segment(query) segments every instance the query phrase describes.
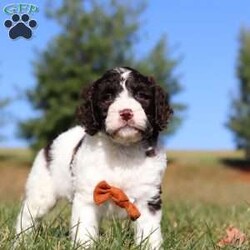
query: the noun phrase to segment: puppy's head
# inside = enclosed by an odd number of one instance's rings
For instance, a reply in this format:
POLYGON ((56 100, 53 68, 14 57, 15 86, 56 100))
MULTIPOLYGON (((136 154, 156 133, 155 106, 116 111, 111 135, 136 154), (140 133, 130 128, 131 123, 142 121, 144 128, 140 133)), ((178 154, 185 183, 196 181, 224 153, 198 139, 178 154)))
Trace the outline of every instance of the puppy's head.
POLYGON ((78 119, 85 128, 88 134, 93 135, 100 131, 104 132, 116 142, 122 144, 127 145, 148 139, 152 137, 157 137, 158 133, 165 128, 172 112, 171 108, 169 107, 167 95, 163 89, 154 82, 152 78, 144 76, 134 69, 123 67, 121 68, 115 68, 106 72, 103 76, 96 81, 86 90, 82 94, 82 102, 78 108, 77 113, 78 119))

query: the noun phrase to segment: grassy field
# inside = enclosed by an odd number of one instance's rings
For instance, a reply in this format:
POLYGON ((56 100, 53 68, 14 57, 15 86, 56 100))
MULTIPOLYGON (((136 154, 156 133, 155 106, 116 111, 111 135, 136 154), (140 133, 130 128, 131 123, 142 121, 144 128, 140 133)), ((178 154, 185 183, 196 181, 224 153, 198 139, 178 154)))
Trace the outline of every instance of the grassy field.
MULTIPOLYGON (((172 151, 168 153, 169 162, 163 186, 164 213, 162 223, 162 230, 164 237, 164 249, 186 250, 219 249, 217 242, 226 235, 226 230, 231 224, 250 237, 250 165, 242 160, 242 152, 182 152, 172 151)), ((31 160, 31 154, 26 150, 0 150, 0 249, 11 249, 14 239, 13 225, 20 205, 19 203, 31 160)), ((20 245, 19 249, 78 249, 70 244, 69 233, 70 206, 64 202, 60 202, 54 211, 44 218, 27 240, 20 245)), ((130 229, 130 221, 115 221, 109 222, 103 221, 101 233, 94 249, 106 250, 104 249, 144 249, 143 246, 136 247, 133 243, 133 233, 130 229)), ((241 245, 235 244, 224 247, 223 249, 250 249, 250 244, 247 240, 241 245)))

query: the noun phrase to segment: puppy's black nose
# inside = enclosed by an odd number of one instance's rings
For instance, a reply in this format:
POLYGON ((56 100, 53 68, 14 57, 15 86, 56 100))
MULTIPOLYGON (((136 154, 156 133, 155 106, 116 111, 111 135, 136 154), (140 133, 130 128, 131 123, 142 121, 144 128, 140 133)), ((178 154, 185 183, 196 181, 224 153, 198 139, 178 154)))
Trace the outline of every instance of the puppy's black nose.
POLYGON ((120 111, 119 110, 120 117, 123 119, 121 120, 128 121, 133 117, 133 113, 131 109, 124 109, 120 111))

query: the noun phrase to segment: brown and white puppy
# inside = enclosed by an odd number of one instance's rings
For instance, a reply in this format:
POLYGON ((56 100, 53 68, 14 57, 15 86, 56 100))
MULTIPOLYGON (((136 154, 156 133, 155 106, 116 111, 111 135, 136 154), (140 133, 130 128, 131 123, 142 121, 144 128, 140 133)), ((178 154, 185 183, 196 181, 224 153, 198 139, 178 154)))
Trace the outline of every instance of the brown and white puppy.
POLYGON ((22 209, 18 217, 16 228, 17 234, 29 231, 36 219, 42 216, 50 210, 59 198, 66 197, 73 202, 71 226, 72 239, 81 243, 92 244, 92 239, 98 236, 98 228, 100 219, 105 216, 112 216, 127 217, 125 211, 111 202, 107 202, 100 207, 95 204, 93 198, 93 192, 97 184, 104 180, 110 184, 123 190, 140 211, 141 215, 134 223, 135 231, 135 240, 138 244, 147 237, 151 248, 156 249, 160 248, 162 241, 160 226, 161 216, 161 207, 160 188, 163 175, 166 168, 166 153, 157 144, 159 132, 165 129, 172 111, 168 103, 167 95, 161 87, 155 83, 153 79, 143 75, 131 68, 123 67, 109 70, 100 78, 90 85, 88 89, 82 93, 82 100, 77 111, 77 116, 81 126, 77 126, 59 135, 50 145, 39 152, 35 160, 26 185, 26 191, 22 209))

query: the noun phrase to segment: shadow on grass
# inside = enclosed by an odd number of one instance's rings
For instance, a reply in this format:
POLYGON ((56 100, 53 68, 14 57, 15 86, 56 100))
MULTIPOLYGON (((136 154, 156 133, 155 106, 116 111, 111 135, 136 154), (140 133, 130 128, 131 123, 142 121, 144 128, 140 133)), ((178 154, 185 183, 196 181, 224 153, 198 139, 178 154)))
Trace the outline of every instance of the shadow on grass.
POLYGON ((241 159, 237 158, 224 158, 220 159, 221 163, 227 167, 228 167, 244 172, 250 172, 250 160, 241 159))
POLYGON ((8 161, 10 157, 6 155, 0 155, 0 161, 8 161))
POLYGON ((167 163, 170 164, 172 164, 176 162, 176 158, 170 157, 167 158, 167 163))

